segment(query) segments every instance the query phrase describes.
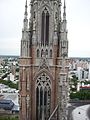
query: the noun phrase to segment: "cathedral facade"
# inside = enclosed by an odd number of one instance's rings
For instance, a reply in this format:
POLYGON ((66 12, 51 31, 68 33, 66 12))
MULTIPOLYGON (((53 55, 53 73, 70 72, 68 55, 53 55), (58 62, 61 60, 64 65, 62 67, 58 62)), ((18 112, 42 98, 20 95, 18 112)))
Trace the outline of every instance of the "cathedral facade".
POLYGON ((27 0, 26 0, 25 7, 25 11, 24 16, 22 33, 21 46, 21 52, 19 61, 20 71, 20 76, 19 89, 20 93, 19 97, 20 109, 20 120, 67 120, 67 113, 66 108, 68 100, 68 50, 67 29, 66 11, 66 7, 65 0, 61 1, 62 0, 31 0, 30 3, 30 17, 28 20, 28 15, 27 8, 28 10, 27 0), (63 8, 63 13, 62 10, 62 6, 63 8))

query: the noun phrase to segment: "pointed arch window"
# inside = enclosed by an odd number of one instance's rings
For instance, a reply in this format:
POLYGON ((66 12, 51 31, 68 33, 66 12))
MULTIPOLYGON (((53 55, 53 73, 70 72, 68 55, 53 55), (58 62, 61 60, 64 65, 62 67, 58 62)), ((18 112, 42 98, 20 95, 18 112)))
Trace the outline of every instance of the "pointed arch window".
POLYGON ((47 11, 46 16, 46 33, 45 44, 48 45, 49 41, 49 13, 47 11))
POLYGON ((38 48, 37 53, 37 57, 39 57, 40 52, 38 48))
POLYGON ((48 56, 48 50, 46 48, 46 56, 48 56))
POLYGON ((52 58, 52 50, 50 50, 50 58, 52 58))
POLYGON ((36 116, 37 120, 47 120, 49 118, 50 114, 50 109, 51 103, 50 105, 51 101, 51 82, 50 77, 45 73, 43 73, 37 78, 36 83, 36 112, 37 118, 36 116))
POLYGON ((43 56, 44 50, 42 48, 41 53, 41 58, 43 56))
POLYGON ((36 18, 35 15, 35 10, 34 13, 33 18, 35 19, 36 18))
POLYGON ((42 24, 41 28, 42 26, 41 31, 41 45, 44 45, 44 32, 45 34, 44 29, 45 31, 44 27, 45 19, 45 14, 43 10, 42 15, 42 24))
POLYGON ((42 13, 42 20, 41 33, 41 45, 45 46, 49 44, 49 13, 46 8, 45 8, 43 12, 42 13))

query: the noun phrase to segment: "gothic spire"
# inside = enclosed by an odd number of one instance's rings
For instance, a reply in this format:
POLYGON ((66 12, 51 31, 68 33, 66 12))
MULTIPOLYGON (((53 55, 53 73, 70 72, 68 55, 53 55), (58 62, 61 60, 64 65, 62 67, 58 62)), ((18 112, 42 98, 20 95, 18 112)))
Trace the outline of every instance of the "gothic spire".
POLYGON ((26 0, 25 9, 25 14, 24 12, 25 17, 26 19, 28 14, 27 9, 27 0, 26 0))
POLYGON ((64 5, 63 10, 64 8, 63 16, 63 20, 66 20, 66 4, 65 0, 64 1, 64 5))
POLYGON ((27 19, 28 14, 27 10, 28 6, 27 5, 27 0, 26 0, 25 7, 24 19, 23 23, 24 21, 24 30, 27 29, 28 25, 28 17, 27 19))

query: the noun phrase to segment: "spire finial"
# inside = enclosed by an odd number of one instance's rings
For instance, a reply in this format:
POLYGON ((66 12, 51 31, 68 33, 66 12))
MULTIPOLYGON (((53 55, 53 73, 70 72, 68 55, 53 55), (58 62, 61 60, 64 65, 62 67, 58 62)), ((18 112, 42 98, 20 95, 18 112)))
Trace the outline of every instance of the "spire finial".
POLYGON ((26 0, 25 9, 25 17, 27 18, 28 13, 27 12, 27 0, 26 0))
POLYGON ((64 14, 66 14, 66 1, 64 0, 64 14))
POLYGON ((25 7, 24 19, 23 23, 24 21, 24 28, 25 30, 28 26, 28 16, 27 18, 28 14, 27 8, 28 8, 27 4, 27 0, 26 0, 25 7))
POLYGON ((64 5, 63 10, 64 8, 63 16, 63 20, 66 20, 66 1, 64 0, 64 5))

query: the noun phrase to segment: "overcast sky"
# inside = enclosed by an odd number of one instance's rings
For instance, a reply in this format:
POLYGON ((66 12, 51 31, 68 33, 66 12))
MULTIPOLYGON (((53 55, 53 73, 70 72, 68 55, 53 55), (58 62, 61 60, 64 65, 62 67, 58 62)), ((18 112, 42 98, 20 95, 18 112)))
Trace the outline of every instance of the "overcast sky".
MULTIPOLYGON (((67 9, 67 26, 68 32, 69 50, 69 57, 90 57, 90 0, 66 0, 67 9)), ((22 34, 22 30, 23 24, 25 0, 0 0, 0 55, 19 55, 20 53, 20 43, 22 34)), ((28 0, 29 3, 30 0, 28 0)), ((63 3, 63 0, 62 1, 63 3)))

